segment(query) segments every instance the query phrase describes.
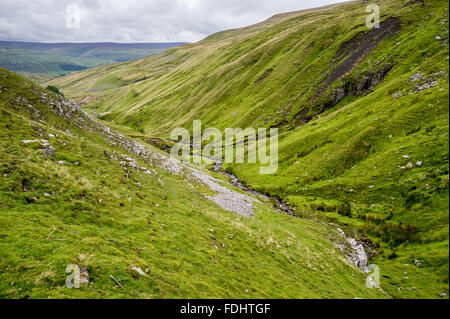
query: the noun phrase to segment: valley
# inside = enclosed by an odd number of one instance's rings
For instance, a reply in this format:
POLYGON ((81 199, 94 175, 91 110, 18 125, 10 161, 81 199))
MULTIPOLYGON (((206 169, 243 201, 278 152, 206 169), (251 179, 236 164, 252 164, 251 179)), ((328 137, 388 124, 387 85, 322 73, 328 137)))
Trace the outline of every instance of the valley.
POLYGON ((130 44, 108 43, 44 43, 26 42, 0 41, 0 66, 14 72, 18 72, 28 78, 36 82, 41 83, 47 82, 56 77, 69 74, 77 71, 113 63, 127 61, 149 56, 164 51, 164 50, 185 43, 142 43, 130 44))
POLYGON ((86 114, 75 102, 67 100, 13 73, 0 69, 1 150, 0 155, 0 255, 0 297, 5 298, 247 298, 387 298, 386 294, 378 289, 367 289, 365 274, 349 262, 335 244, 345 248, 350 257, 352 249, 336 228, 326 224, 287 216, 276 211, 266 200, 246 194, 231 185, 219 174, 212 174, 203 168, 178 163, 151 146, 131 139, 113 129, 86 114), (80 268, 86 279, 79 289, 67 289, 65 268, 70 264, 80 268), (342 283, 352 283, 344 288, 342 283))
POLYGON ((449 299, 449 102, 448 1, 380 0, 381 28, 367 28, 367 1, 356 1, 277 15, 253 26, 216 33, 199 42, 169 48, 149 56, 82 70, 54 79, 42 78, 42 87, 12 72, 0 68, 0 238, 0 296, 4 298, 163 298, 426 299, 449 299), (203 129, 213 128, 223 133, 227 128, 278 128, 276 173, 261 174, 261 163, 227 163, 227 147, 243 146, 246 158, 256 157, 257 150, 249 145, 258 138, 256 134, 221 144, 219 158, 200 155, 194 150, 211 142, 207 139, 185 141, 191 153, 181 162, 169 156, 172 148, 179 141, 170 139, 174 129, 184 129, 193 136, 196 121, 201 121, 203 129), (84 289, 70 290, 65 287, 65 266, 75 264, 90 275, 84 289), (368 268, 379 269, 380 289, 366 287, 368 268), (57 87, 68 99, 42 88, 48 85, 57 87))

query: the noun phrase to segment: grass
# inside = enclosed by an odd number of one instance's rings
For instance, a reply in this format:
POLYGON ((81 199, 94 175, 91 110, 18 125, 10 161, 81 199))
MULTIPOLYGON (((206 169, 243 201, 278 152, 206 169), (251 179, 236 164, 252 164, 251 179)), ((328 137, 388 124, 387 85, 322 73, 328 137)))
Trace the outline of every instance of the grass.
POLYGON ((339 224, 348 231, 370 240, 375 248, 370 260, 381 267, 383 288, 396 298, 438 298, 442 292, 448 296, 448 218, 449 214, 448 197, 449 166, 448 3, 440 0, 422 3, 396 0, 377 2, 381 9, 382 20, 398 19, 399 31, 383 39, 375 48, 364 53, 350 69, 327 87, 327 79, 355 49, 341 56, 353 41, 359 41, 367 35, 365 3, 355 2, 277 16, 255 26, 216 34, 198 43, 169 50, 149 58, 77 73, 49 82, 60 88, 68 96, 78 98, 101 93, 105 98, 88 107, 114 124, 127 126, 144 133, 147 138, 156 137, 167 141, 171 131, 180 126, 192 129, 192 121, 201 119, 204 128, 215 127, 222 130, 228 127, 279 127, 279 169, 276 175, 259 175, 259 165, 226 165, 227 169, 253 188, 288 201, 295 209, 297 215, 339 224), (379 82, 362 89, 357 89, 369 75, 372 79, 389 66, 390 70, 379 82), (424 261, 423 268, 411 268, 415 260, 424 261), (336 101, 336 95, 345 88, 348 95, 336 101))
POLYGON ((33 43, 9 42, 0 41, 0 66, 9 70, 20 73, 31 80, 41 83, 47 82, 56 77, 69 74, 73 72, 103 65, 146 57, 160 52, 181 43, 143 44, 118 44, 108 43, 86 44, 55 44, 33 43))
MULTIPOLYGON (((130 178, 126 178, 119 162, 111 158, 127 153, 118 146, 113 147, 84 121, 75 116, 69 121, 54 114, 48 105, 41 102, 42 88, 10 72, 0 69, 0 151, 0 298, 272 298, 386 298, 381 291, 366 288, 364 274, 349 264, 332 242, 343 242, 336 229, 326 224, 307 219, 295 219, 275 212, 271 205, 259 204, 254 218, 246 218, 225 211, 204 197, 200 186, 188 187, 183 176, 177 176, 138 160, 139 164, 155 169, 163 182, 163 186, 153 177, 131 170, 130 178), (89 286, 71 290, 65 286, 66 268, 71 263, 88 269, 90 280, 89 286), (23 144, 22 140, 47 139, 56 149, 54 157, 43 158, 39 143, 23 144), (11 100, 20 96, 41 113, 36 119, 34 109, 11 100), (148 271, 144 277, 131 269, 134 265, 148 271), (124 286, 124 291, 111 278, 111 274, 124 286)), ((57 97, 53 92, 45 91, 53 100, 57 97)))

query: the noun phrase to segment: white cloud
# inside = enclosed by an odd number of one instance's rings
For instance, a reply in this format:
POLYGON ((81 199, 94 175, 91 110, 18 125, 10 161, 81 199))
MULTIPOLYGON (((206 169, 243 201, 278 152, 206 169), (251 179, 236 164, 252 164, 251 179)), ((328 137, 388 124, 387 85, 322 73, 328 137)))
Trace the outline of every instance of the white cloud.
POLYGON ((199 6, 200 2, 200 0, 177 0, 177 3, 180 5, 184 5, 191 9, 194 9, 199 6))
POLYGON ((218 31, 250 25, 264 20, 277 13, 299 10, 337 2, 342 2, 343 0, 234 0, 38 0, 30 2, 29 0, 0 0, 0 40, 12 40, 54 42, 101 42, 105 41, 120 42, 162 42, 183 41, 194 42, 218 31), (79 28, 66 28, 67 16, 66 9, 68 5, 76 5, 80 11, 79 28))

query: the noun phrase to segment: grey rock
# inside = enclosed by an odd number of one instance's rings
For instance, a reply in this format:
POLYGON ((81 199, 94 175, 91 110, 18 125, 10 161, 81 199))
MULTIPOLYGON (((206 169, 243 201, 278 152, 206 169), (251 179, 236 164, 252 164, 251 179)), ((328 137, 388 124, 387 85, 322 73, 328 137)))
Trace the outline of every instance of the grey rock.
POLYGON ((49 146, 46 148, 42 149, 43 155, 45 157, 51 157, 55 156, 55 148, 53 146, 49 146))
POLYGON ((336 244, 335 245, 341 252, 345 254, 345 256, 350 263, 366 273, 368 273, 368 257, 366 253, 363 245, 358 243, 356 240, 350 237, 347 237, 343 230, 339 228, 336 228, 342 236, 346 238, 347 243, 348 247, 344 245, 336 244))
POLYGON ((440 81, 432 79, 428 79, 427 81, 419 85, 415 86, 415 91, 416 93, 422 91, 427 90, 436 86, 440 83, 438 82, 440 81))
POLYGON ((87 268, 81 267, 79 267, 80 271, 80 285, 85 286, 87 286, 89 283, 89 274, 87 268))
POLYGON ((130 269, 133 271, 138 274, 142 276, 146 276, 146 274, 141 268, 137 266, 134 266, 130 269))
POLYGON ((419 72, 415 74, 410 77, 410 81, 413 82, 415 82, 419 80, 423 77, 423 72, 419 72))

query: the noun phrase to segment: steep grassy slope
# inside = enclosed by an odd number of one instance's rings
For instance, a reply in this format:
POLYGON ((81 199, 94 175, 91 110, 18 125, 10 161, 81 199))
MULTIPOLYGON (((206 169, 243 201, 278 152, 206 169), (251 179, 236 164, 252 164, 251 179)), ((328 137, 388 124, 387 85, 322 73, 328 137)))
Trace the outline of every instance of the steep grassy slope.
POLYGON ((150 58, 82 72, 51 82, 69 96, 79 98, 95 94, 103 97, 87 106, 93 112, 112 122, 129 126, 151 137, 167 139, 172 129, 179 126, 191 128, 193 119, 202 119, 204 127, 280 127, 279 169, 276 175, 259 175, 259 165, 226 165, 226 169, 257 190, 280 197, 293 205, 298 216, 315 216, 340 224, 370 240, 374 249, 372 259, 381 269, 383 288, 396 297, 418 297, 435 298, 444 292, 448 295, 449 264, 448 237, 449 130, 448 51, 448 3, 444 1, 397 1, 378 1, 382 16, 381 28, 369 30, 365 25, 367 3, 360 1, 318 9, 280 15, 260 24, 246 28, 218 33, 198 43, 170 50, 150 58))
POLYGON ((382 298, 386 295, 379 290, 366 288, 364 274, 349 263, 332 242, 345 243, 335 228, 317 222, 289 217, 279 213, 266 203, 256 203, 254 218, 247 218, 224 210, 203 196, 214 192, 194 180, 187 181, 189 175, 173 168, 167 160, 149 147, 141 146, 91 119, 75 105, 6 70, 0 70, 0 298, 191 298, 355 298, 382 298), (88 270, 90 285, 79 290, 65 288, 66 266, 76 264, 88 270), (114 276, 127 290, 121 289, 109 276, 114 276), (140 267, 145 274, 140 276, 132 267, 140 267), (51 155, 50 145, 55 149, 51 155))
MULTIPOLYGON (((255 26, 216 34, 198 43, 170 50, 150 58, 92 70, 75 74, 52 83, 63 88, 70 96, 81 97, 98 92, 106 95, 97 112, 107 114, 109 119, 120 123, 143 128, 147 132, 169 134, 172 129, 181 125, 190 126, 193 118, 201 118, 206 125, 221 128, 236 126, 240 127, 302 122, 309 112, 308 119, 319 113, 311 103, 327 97, 324 92, 330 79, 336 78, 332 71, 343 65, 341 76, 352 70, 352 66, 341 55, 346 56, 356 48, 342 45, 367 31, 365 4, 357 3, 334 6, 321 9, 281 15, 255 26)), ((419 3, 402 7, 406 1, 381 1, 380 5, 383 20, 393 16, 401 16, 401 21, 390 27, 372 58, 370 48, 355 57, 356 62, 366 61, 354 71, 361 71, 383 67, 395 57, 417 47, 406 36, 404 46, 397 47, 397 39, 390 36, 398 31, 398 23, 404 28, 400 34, 409 34, 413 31, 428 35, 427 41, 433 41, 435 46, 442 42, 435 41, 436 32, 443 33, 445 25, 435 23, 445 12, 444 1, 432 1, 424 9, 419 3), (427 26, 417 27, 436 6, 441 7, 432 20, 427 21, 427 26), (426 31, 429 25, 434 25, 435 32, 426 31)), ((424 47, 428 44, 422 41, 424 47)))

